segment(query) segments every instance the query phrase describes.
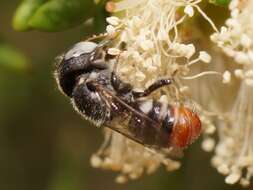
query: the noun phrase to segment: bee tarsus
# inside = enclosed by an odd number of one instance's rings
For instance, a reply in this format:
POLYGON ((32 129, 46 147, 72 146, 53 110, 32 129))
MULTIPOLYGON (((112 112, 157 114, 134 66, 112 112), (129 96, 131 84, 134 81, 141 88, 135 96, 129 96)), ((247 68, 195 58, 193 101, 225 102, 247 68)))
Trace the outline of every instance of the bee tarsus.
POLYGON ((154 82, 154 83, 150 85, 147 89, 142 92, 137 92, 133 91, 133 94, 135 98, 145 97, 150 95, 152 93, 158 89, 167 85, 170 85, 172 83, 172 79, 161 79, 154 82))

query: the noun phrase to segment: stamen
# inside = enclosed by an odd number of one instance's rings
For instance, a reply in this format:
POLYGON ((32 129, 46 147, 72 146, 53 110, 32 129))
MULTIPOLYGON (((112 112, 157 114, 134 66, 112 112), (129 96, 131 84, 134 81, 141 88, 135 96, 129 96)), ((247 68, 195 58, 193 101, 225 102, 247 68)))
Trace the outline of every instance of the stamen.
POLYGON ((202 72, 193 76, 181 77, 179 77, 185 80, 190 80, 199 78, 203 76, 210 75, 218 75, 222 77, 222 74, 218 72, 214 71, 204 71, 206 72, 202 72))
POLYGON ((133 8, 138 5, 143 1, 141 0, 122 0, 124 1, 116 2, 109 1, 106 6, 107 7, 107 11, 112 12, 117 12, 122 11, 124 10, 133 8))
POLYGON ((216 32, 218 32, 218 30, 214 23, 213 22, 204 12, 205 11, 201 11, 203 10, 197 5, 193 5, 195 8, 196 6, 196 8, 199 12, 210 24, 215 31, 216 32))
POLYGON ((194 65, 194 64, 199 62, 200 60, 200 58, 196 58, 198 59, 195 59, 189 62, 187 65, 190 66, 194 65))

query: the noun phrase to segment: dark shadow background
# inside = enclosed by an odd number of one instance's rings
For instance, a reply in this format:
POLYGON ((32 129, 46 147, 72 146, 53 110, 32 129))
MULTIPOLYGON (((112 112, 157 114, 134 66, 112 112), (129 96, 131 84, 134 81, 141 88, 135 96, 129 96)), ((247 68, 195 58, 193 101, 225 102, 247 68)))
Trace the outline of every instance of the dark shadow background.
POLYGON ((89 190, 93 189, 100 190, 108 189, 113 190, 119 189, 138 190, 165 190, 169 189, 182 190, 239 190, 240 186, 229 186, 224 183, 224 178, 215 171, 210 165, 210 154, 204 153, 200 148, 200 144, 196 143, 187 150, 180 170, 173 173, 168 173, 162 168, 150 176, 144 176, 139 180, 131 182, 125 185, 119 185, 114 183, 115 174, 109 171, 104 171, 91 168, 89 161, 90 156, 104 140, 100 130, 90 126, 75 113, 67 98, 61 95, 57 89, 53 76, 54 57, 73 44, 83 39, 93 32, 92 28, 82 26, 63 32, 56 33, 28 32, 17 32, 12 29, 11 24, 12 16, 19 2, 15 0, 10 1, 0 0, 0 38, 24 53, 28 58, 30 63, 28 68, 22 72, 17 72, 0 68, 0 190, 89 190))

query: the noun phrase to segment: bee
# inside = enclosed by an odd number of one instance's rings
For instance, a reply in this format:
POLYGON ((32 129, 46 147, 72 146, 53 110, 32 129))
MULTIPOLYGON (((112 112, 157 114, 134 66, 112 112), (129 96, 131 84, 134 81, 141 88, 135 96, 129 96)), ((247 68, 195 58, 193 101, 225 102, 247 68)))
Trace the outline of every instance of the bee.
POLYGON ((74 108, 84 118, 96 126, 100 127, 105 126, 147 147, 158 148, 167 148, 171 147, 183 149, 195 141, 201 132, 201 123, 197 114, 189 108, 183 105, 171 105, 164 101, 162 97, 158 100, 153 99, 150 95, 162 87, 173 83, 173 79, 165 79, 157 80, 146 89, 141 92, 134 91, 133 86, 128 83, 121 80, 117 75, 112 66, 116 61, 115 57, 108 55, 107 51, 110 40, 104 40, 99 43, 91 41, 85 41, 77 43, 63 55, 62 59, 56 67, 55 72, 55 78, 61 91, 70 98, 74 108))

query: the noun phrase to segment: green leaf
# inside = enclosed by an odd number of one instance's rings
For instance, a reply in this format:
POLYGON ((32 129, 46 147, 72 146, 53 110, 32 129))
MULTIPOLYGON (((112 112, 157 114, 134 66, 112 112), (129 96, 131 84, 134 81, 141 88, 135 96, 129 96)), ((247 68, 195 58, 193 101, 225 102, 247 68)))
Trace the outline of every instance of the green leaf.
POLYGON ((99 33, 103 32, 106 27, 106 25, 105 18, 110 15, 105 11, 105 7, 107 0, 99 0, 101 1, 97 2, 96 13, 95 13, 93 22, 94 26, 94 30, 99 33))
POLYGON ((32 28, 41 30, 46 31, 60 31, 77 25, 83 22, 88 18, 92 16, 95 10, 95 5, 93 0, 50 0, 42 5, 35 13, 29 21, 29 26, 33 27, 32 28))
POLYGON ((225 6, 223 7, 230 5, 228 4, 232 1, 230 0, 209 0, 210 3, 220 6, 225 6))
POLYGON ((22 2, 17 9, 13 18, 13 23, 12 23, 15 30, 21 31, 25 31, 30 29, 30 27, 28 24, 28 23, 30 19, 36 11, 41 5, 47 1, 48 0, 23 0, 22 2))
POLYGON ((14 48, 10 46, 6 45, 0 44, 0 69, 3 68, 5 68, 13 70, 22 70, 26 69, 28 65, 28 61, 26 57, 21 53, 14 48))

